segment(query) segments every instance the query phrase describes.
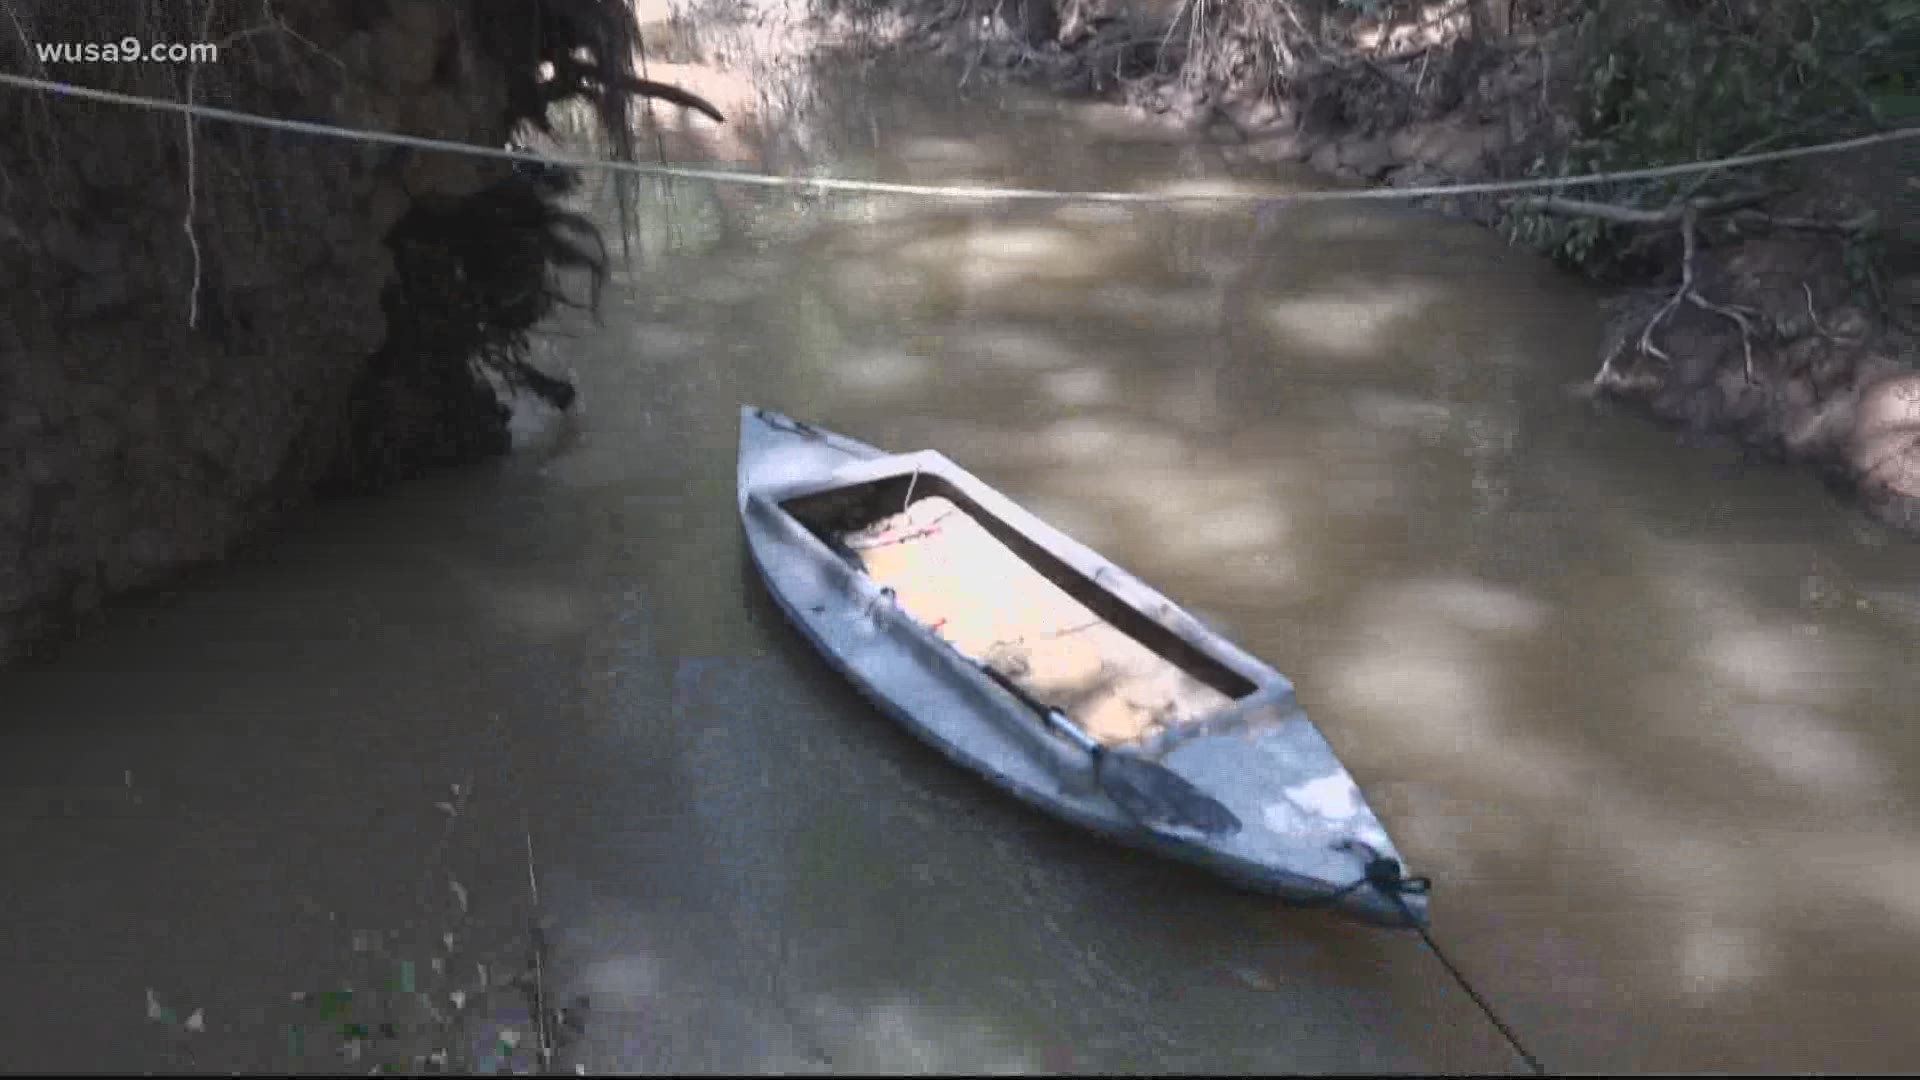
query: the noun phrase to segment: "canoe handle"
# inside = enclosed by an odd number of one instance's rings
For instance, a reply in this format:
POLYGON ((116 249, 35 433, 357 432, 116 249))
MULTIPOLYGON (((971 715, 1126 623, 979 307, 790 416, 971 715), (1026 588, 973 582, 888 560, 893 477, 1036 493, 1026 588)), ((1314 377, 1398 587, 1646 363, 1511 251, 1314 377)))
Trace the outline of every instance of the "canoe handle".
POLYGON ((1056 706, 1047 706, 1042 714, 1047 727, 1066 736, 1087 752, 1097 757, 1105 752, 1105 747, 1071 720, 1068 714, 1056 706))

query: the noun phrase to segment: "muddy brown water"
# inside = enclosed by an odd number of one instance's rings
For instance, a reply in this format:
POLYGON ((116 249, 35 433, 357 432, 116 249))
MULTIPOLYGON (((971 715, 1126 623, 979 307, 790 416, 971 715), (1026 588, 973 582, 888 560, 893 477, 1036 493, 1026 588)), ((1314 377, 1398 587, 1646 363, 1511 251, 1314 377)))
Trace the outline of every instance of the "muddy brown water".
MULTIPOLYGON (((506 465, 319 512, 241 560, 122 609, 52 663, 0 675, 11 789, 83 794, 57 821, 32 797, 8 812, 9 1042, 20 1065, 152 1068, 163 1043, 143 1018, 142 988, 208 1009, 198 1064, 242 1068, 280 1044, 272 1003, 323 978, 348 926, 400 929, 431 946, 446 908, 409 908, 447 782, 474 785, 462 874, 479 920, 507 951, 529 895, 520 814, 531 822, 555 994, 590 994, 594 1014, 576 1060, 606 1070, 1372 1071, 1509 1069, 1518 1064, 1418 940, 1296 911, 1081 836, 1014 805, 893 727, 832 675, 784 625, 743 558, 733 499, 737 404, 763 403, 893 449, 936 447, 1223 628, 1286 672, 1418 871, 1435 877, 1434 933, 1538 1057, 1557 1070, 1887 1070, 1912 1065, 1920 994, 1920 559, 1797 475, 1741 469, 1564 393, 1589 373, 1596 327, 1590 295, 1483 231, 1388 207, 1156 212, 788 196, 689 184, 651 187, 601 322, 555 326, 545 346, 583 382, 583 415, 556 445, 506 465)), ((1246 183, 1201 150, 1126 131, 1107 113, 991 89, 956 103, 950 76, 850 90, 816 114, 805 151, 818 166, 890 178, 1132 189, 1246 183)))

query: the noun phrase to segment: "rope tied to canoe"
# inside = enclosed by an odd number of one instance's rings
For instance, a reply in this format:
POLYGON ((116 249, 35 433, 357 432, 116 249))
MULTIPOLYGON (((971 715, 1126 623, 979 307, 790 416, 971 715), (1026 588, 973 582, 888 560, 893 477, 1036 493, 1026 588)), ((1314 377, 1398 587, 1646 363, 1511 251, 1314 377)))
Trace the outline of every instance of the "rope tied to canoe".
POLYGON ((1362 877, 1321 899, 1318 903, 1329 905, 1363 887, 1371 886, 1396 903, 1410 922, 1418 923, 1401 898, 1407 895, 1426 895, 1431 890, 1431 879, 1423 876, 1411 877, 1405 876, 1401 863, 1393 857, 1381 855, 1375 848, 1359 840, 1345 839, 1333 845, 1336 850, 1348 851, 1363 850, 1369 857, 1362 877))
POLYGON ((1362 877, 1306 906, 1330 906, 1359 889, 1369 886, 1394 903, 1449 974, 1535 1075, 1547 1075, 1543 1064, 1526 1049, 1517 1036, 1441 948, 1423 922, 1411 911, 1404 898, 1411 895, 1427 896, 1431 889, 1431 879, 1424 876, 1407 877, 1399 860, 1383 854, 1366 842, 1350 838, 1335 842, 1334 850, 1363 853, 1367 858, 1362 877))

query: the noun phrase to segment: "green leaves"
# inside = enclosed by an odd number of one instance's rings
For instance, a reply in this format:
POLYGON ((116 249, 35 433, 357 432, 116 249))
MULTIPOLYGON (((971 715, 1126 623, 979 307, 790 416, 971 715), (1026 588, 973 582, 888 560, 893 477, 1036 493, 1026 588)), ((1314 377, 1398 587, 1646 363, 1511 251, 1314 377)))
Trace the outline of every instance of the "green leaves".
MULTIPOLYGON (((1865 127, 1920 119, 1920 7, 1920 0, 1772 0, 1766 20, 1736 28, 1716 14, 1719 6, 1636 0, 1596 0, 1583 18, 1585 49, 1573 115, 1580 127, 1557 163, 1537 162, 1531 175, 1561 175, 1689 162, 1858 134, 1865 127)), ((1532 215, 1507 221, 1507 234, 1593 276, 1609 277, 1632 261, 1644 231, 1593 221, 1567 221, 1532 215)), ((1711 198, 1733 181, 1751 182, 1748 172, 1717 175, 1698 185, 1634 184, 1604 194, 1604 202, 1647 207, 1664 206, 1682 193, 1711 198)))

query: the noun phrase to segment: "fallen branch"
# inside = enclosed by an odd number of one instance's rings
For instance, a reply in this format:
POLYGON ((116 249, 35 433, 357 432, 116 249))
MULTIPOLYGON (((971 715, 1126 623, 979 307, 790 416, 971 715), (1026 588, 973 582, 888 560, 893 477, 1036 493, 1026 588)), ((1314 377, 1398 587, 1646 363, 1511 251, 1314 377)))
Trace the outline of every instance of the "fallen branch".
POLYGON ((1868 234, 1877 230, 1879 223, 1878 215, 1872 210, 1863 211, 1853 217, 1836 221, 1816 218, 1772 215, 1753 210, 1744 210, 1732 216, 1735 226, 1753 224, 1775 229, 1815 232, 1852 237, 1868 234))
POLYGON ((1509 208, 1515 212, 1552 214, 1558 216, 1591 218, 1624 225, 1645 226, 1680 225, 1687 214, 1704 215, 1728 212, 1751 206, 1771 197, 1772 192, 1750 192, 1713 199, 1697 199, 1677 202, 1660 209, 1651 209, 1555 196, 1523 198, 1509 201, 1509 208))

